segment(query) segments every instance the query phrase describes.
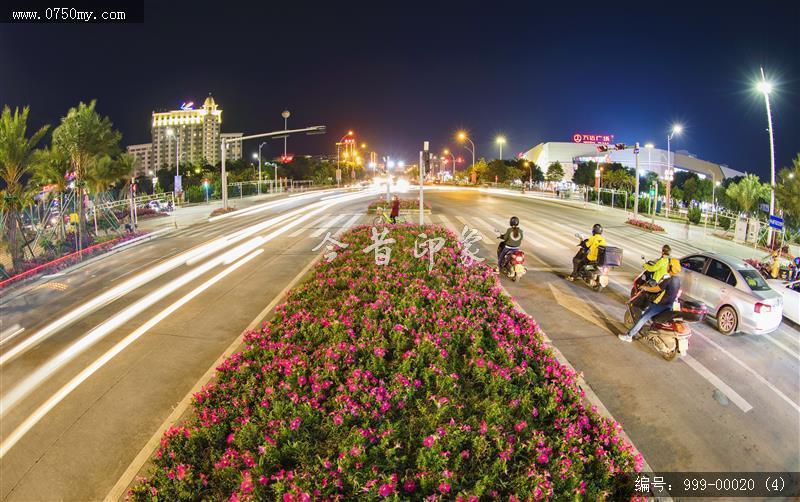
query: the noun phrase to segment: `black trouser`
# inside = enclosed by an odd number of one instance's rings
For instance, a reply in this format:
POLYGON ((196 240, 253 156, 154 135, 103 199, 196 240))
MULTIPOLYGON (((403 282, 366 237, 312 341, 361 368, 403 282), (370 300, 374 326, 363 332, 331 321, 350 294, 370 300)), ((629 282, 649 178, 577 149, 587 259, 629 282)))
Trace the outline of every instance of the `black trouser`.
POLYGON ((581 249, 573 258, 573 268, 572 277, 577 277, 579 272, 585 265, 589 263, 586 252, 581 249))

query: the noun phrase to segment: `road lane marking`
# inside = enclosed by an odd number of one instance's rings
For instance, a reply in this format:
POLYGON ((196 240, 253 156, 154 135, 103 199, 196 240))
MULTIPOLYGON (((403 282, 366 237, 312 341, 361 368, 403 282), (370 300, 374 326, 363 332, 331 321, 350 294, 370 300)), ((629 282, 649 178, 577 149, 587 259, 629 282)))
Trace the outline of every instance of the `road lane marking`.
POLYGON ((339 235, 344 231, 348 229, 355 224, 356 221, 362 217, 364 213, 360 213, 354 215, 348 220, 343 224, 341 228, 335 235, 339 235))
POLYGON ((767 341, 777 346, 790 355, 794 358, 800 361, 800 354, 799 354, 786 345, 774 338, 773 333, 762 335, 755 335, 757 339, 762 339, 767 341))
POLYGON ((696 331, 694 331, 693 335, 698 336, 713 346, 726 355, 744 369, 753 375, 758 380, 774 392, 791 406, 800 414, 800 405, 797 404, 771 383, 754 370, 749 367, 745 363, 728 351, 712 340, 696 331))
POLYGON ((325 232, 337 222, 346 216, 345 214, 339 214, 329 220, 325 223, 318 229, 311 234, 310 237, 315 238, 319 237, 321 235, 325 232))
POLYGON ((684 362, 721 392, 743 412, 746 413, 754 408, 746 400, 718 377, 698 361, 691 356, 687 354, 680 358, 684 362))
MULTIPOLYGON (((289 233, 288 237, 293 238, 295 238, 308 231, 310 227, 304 226, 302 226, 290 234, 289 233)), ((320 220, 327 218, 331 216, 330 214, 326 214, 322 216, 321 215, 320 220)))
POLYGON ((17 427, 0 445, 0 458, 3 458, 8 451, 36 424, 59 403, 87 379, 114 357, 154 326, 214 284, 228 275, 263 252, 263 249, 254 251, 205 282, 146 322, 119 342, 75 376, 42 404, 17 427))
POLYGON ((461 232, 455 226, 444 214, 438 214, 438 216, 440 220, 445 226, 446 227, 454 233, 459 236, 461 232))
POLYGON ((0 333, 0 346, 17 335, 26 330, 18 324, 14 324, 14 325, 0 333))

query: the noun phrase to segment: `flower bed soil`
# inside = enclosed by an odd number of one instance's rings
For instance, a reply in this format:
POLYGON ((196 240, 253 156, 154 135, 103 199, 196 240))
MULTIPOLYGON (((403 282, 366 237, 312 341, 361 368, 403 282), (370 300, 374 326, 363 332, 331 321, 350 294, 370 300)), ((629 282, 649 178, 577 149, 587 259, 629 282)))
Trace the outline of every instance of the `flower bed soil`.
POLYGON ((462 266, 455 235, 440 227, 399 225, 390 229, 395 242, 388 266, 376 266, 374 254, 361 251, 372 243, 368 227, 357 227, 340 238, 350 246, 331 261, 318 264, 307 282, 293 290, 262 330, 244 334, 245 347, 218 367, 215 380, 193 397, 194 417, 166 432, 154 456, 149 478, 139 480, 128 495, 135 500, 269 500, 353 499, 530 500, 616 500, 632 498, 632 484, 625 474, 639 470, 642 460, 620 435, 621 426, 605 419, 584 403, 574 373, 555 359, 534 319, 516 310, 486 265, 462 266), (448 239, 429 274, 427 259, 413 257, 415 237, 421 232, 448 239))

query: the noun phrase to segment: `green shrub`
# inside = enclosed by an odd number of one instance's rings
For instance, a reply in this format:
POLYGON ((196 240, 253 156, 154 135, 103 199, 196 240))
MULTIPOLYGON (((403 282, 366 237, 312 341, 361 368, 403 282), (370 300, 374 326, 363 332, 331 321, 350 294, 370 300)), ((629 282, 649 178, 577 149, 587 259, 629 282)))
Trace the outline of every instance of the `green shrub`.
POLYGON ((688 210, 687 217, 690 222, 695 225, 699 224, 702 216, 701 212, 700 207, 695 205, 696 206, 691 206, 688 210))

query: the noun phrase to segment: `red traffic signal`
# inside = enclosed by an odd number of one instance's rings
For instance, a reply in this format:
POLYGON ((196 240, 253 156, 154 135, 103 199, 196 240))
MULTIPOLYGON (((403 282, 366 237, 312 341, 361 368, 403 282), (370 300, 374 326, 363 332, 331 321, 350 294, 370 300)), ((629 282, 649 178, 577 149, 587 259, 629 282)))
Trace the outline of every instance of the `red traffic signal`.
POLYGON ((597 151, 603 153, 603 152, 607 152, 609 149, 608 145, 598 145, 597 147, 597 151))

